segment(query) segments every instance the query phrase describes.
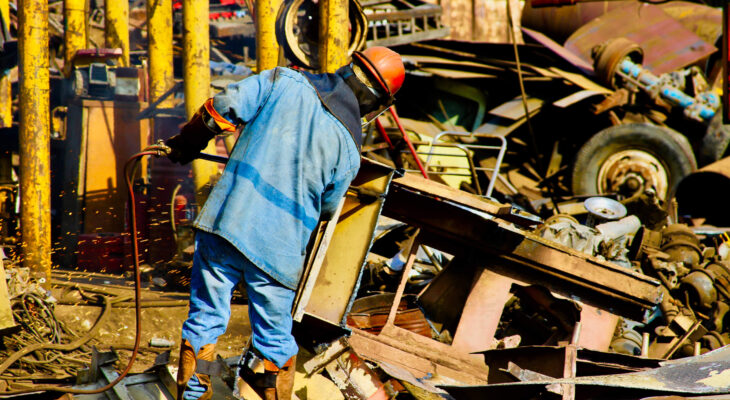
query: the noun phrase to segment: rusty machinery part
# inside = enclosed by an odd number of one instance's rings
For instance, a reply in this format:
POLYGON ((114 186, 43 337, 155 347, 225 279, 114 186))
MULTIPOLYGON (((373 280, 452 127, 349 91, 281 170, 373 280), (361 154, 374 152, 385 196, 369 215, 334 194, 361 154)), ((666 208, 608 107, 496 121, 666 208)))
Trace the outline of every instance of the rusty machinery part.
POLYGON ((596 133, 581 147, 576 156, 572 173, 572 187, 575 195, 602 195, 614 193, 627 197, 652 189, 661 201, 671 198, 680 180, 696 169, 696 162, 687 138, 671 129, 646 123, 632 123, 613 126, 596 133))
POLYGON ((616 73, 621 62, 628 56, 634 63, 641 64, 643 60, 644 53, 641 47, 634 42, 624 37, 611 39, 596 46, 592 50, 592 57, 594 60, 594 70, 599 81, 606 85, 615 89, 620 88, 616 79, 616 73))
POLYGON ((681 224, 672 224, 662 230, 662 240, 660 250, 669 255, 671 261, 683 262, 688 268, 692 268, 700 263, 702 255, 699 238, 694 233, 687 225, 681 224))
MULTIPOLYGON (((276 32, 277 40, 281 45, 287 58, 296 65, 307 68, 316 69, 320 68, 319 57, 319 17, 318 4, 310 1, 302 0, 287 0, 281 5, 276 23, 276 32)), ((347 53, 349 55, 358 50, 364 48, 366 40, 367 19, 359 3, 355 0, 349 0, 348 15, 350 26, 350 35, 347 53)))
POLYGON ((710 164, 722 159, 727 156, 730 149, 730 125, 724 124, 722 113, 717 113, 710 121, 704 136, 698 150, 698 162, 702 165, 710 164))
POLYGON ((655 231, 642 226, 636 234, 630 245, 628 256, 630 260, 639 260, 653 251, 658 251, 661 246, 662 237, 661 232, 655 231))
POLYGON ((681 279, 679 290, 686 294, 689 305, 694 310, 708 311, 712 309, 713 305, 717 300, 717 291, 714 284, 714 278, 711 274, 704 270, 696 269, 681 279))

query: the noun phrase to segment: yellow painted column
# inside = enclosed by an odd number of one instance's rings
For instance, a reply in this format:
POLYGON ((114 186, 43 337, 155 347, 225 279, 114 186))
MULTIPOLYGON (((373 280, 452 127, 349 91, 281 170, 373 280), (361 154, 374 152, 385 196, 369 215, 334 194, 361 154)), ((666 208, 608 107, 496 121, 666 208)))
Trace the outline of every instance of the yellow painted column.
POLYGON ((19 68, 19 135, 21 168, 20 166, 21 214, 21 226, 23 258, 23 266, 28 267, 36 278, 45 278, 46 285, 50 286, 51 258, 50 194, 50 130, 49 107, 49 53, 48 4, 47 0, 20 0, 18 6, 19 68))
POLYGON ((276 38, 275 27, 277 14, 282 3, 282 0, 256 0, 255 4, 256 38, 256 48, 257 72, 278 67, 279 53, 279 46, 276 38))
POLYGON ((120 60, 120 65, 126 67, 130 66, 129 55, 129 4, 128 0, 105 0, 105 46, 109 48, 121 48, 123 54, 120 60))
MULTIPOLYGON (((184 90, 186 114, 189 120, 210 96, 209 37, 209 0, 183 0, 183 40, 184 90)), ((200 209, 207 197, 206 187, 218 173, 218 167, 216 163, 202 160, 196 160, 192 162, 193 178, 198 206, 200 209)), ((208 153, 215 153, 215 141, 211 140, 204 151, 208 153)))
MULTIPOLYGON (((0 128, 12 127, 12 100, 10 76, 9 75, 10 71, 9 70, 4 74, 0 76, 0 128)), ((3 21, 5 21, 5 28, 9 30, 9 0, 0 0, 0 11, 3 17, 3 21)))
MULTIPOLYGON (((173 67, 173 43, 172 20, 172 0, 147 0, 147 9, 148 48, 149 62, 149 83, 150 103, 154 102, 173 86, 174 82, 173 67)), ((165 100, 159 107, 165 107, 169 104, 169 100, 165 100)), ((167 98, 172 100, 171 96, 167 98)))
POLYGON ((87 48, 86 7, 87 0, 64 0, 64 17, 65 25, 64 46, 65 50, 64 59, 64 76, 70 77, 72 70, 72 60, 77 51, 83 49, 87 48))
POLYGON ((348 63, 349 31, 348 6, 348 0, 320 0, 319 6, 320 14, 320 25, 319 36, 320 40, 319 49, 320 68, 321 72, 334 72, 340 67, 348 63))

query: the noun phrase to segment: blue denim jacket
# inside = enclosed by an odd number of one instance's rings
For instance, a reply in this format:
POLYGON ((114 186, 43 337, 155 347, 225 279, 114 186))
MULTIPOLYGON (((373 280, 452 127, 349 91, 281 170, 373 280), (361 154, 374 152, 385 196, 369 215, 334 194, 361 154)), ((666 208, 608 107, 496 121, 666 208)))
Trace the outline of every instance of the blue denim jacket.
MULTIPOLYGON (((355 142, 345 125, 326 109, 313 85, 302 73, 286 68, 275 68, 232 84, 214 98, 214 108, 224 117, 235 124, 246 124, 234 148, 221 178, 212 191, 195 223, 196 228, 218 235, 226 239, 263 271, 288 288, 295 290, 302 272, 307 243, 320 218, 327 219, 332 215, 359 168, 360 158, 355 142)), ((346 92, 348 104, 358 104, 353 93, 346 92)))

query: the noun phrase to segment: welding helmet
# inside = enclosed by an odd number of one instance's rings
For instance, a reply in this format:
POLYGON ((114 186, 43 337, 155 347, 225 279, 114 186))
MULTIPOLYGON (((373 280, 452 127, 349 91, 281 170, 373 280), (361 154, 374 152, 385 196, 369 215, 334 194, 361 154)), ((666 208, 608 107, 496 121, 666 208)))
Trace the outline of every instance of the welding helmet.
POLYGON ((368 76, 370 81, 376 86, 373 88, 377 93, 381 107, 365 116, 366 124, 384 112, 392 104, 394 95, 402 86, 405 76, 405 69, 400 55, 394 51, 382 46, 373 46, 361 52, 353 52, 353 62, 357 64, 368 76))

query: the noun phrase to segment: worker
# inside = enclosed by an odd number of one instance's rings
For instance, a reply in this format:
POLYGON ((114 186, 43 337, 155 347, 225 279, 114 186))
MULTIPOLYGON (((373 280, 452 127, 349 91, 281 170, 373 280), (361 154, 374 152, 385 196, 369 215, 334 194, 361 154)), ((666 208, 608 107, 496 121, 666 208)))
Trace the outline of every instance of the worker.
POLYGON ((212 395, 210 376, 213 369, 216 339, 225 332, 229 320, 231 294, 240 280, 245 282, 252 333, 249 349, 243 357, 234 393, 245 399, 290 399, 298 347, 292 334, 292 307, 296 289, 302 274, 307 244, 318 221, 331 219, 359 168, 363 118, 368 119, 389 107, 403 82, 405 74, 401 56, 386 47, 372 47, 353 54, 352 62, 333 73, 316 74, 279 67, 234 83, 206 102, 177 135, 167 141, 169 160, 185 164, 193 160, 214 136, 243 128, 220 179, 212 190, 194 225, 196 231, 189 315, 183 326, 178 377, 178 399, 209 399, 212 395))

